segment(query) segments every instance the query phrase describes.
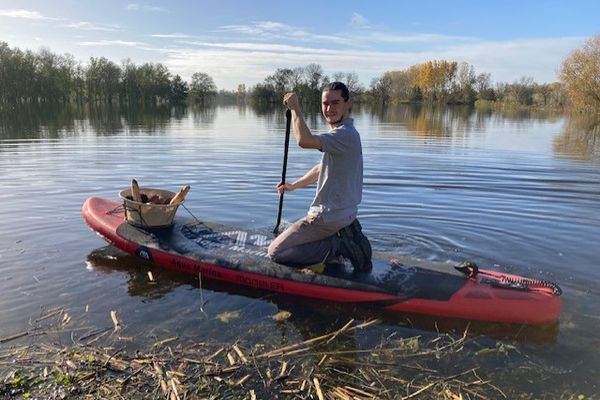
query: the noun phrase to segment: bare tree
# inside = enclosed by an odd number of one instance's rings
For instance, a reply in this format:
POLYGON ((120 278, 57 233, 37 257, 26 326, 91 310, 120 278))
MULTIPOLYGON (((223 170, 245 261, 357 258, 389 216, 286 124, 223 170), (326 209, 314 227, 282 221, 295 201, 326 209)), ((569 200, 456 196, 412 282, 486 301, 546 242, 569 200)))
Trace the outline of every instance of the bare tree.
POLYGON ((199 102, 203 103, 209 99, 215 97, 217 92, 217 88, 212 78, 206 73, 197 72, 192 75, 192 81, 190 85, 189 95, 193 101, 199 102))

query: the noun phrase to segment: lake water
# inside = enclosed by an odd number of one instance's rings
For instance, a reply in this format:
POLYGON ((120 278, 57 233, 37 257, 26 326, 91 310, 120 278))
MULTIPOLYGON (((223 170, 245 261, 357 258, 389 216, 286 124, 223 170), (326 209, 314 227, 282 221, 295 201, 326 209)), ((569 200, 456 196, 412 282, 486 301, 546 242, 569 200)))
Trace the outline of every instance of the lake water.
MULTIPOLYGON (((290 341, 322 334, 354 317, 351 310, 323 307, 260 292, 206 282, 200 290, 196 279, 154 269, 158 284, 149 283, 140 261, 113 253, 81 220, 81 206, 88 196, 116 197, 135 177, 141 185, 175 190, 188 183, 192 186, 185 205, 199 218, 243 227, 273 229, 279 198, 274 189, 281 175, 285 119, 283 110, 260 110, 239 106, 220 106, 202 109, 116 110, 35 110, 0 113, 0 338, 31 328, 33 321, 54 307, 63 307, 80 325, 111 326, 110 311, 116 309, 134 343, 165 331, 196 340, 216 336, 230 342, 257 325, 290 341), (230 310, 241 310, 239 318, 225 326, 215 316, 230 310), (291 311, 293 316, 281 325, 270 318, 279 308, 291 311)), ((488 268, 554 281, 564 289, 561 322, 547 331, 534 333, 531 340, 523 336, 474 334, 476 343, 510 343, 516 350, 481 363, 480 374, 491 378, 506 393, 524 393, 536 398, 570 398, 571 393, 597 397, 600 372, 600 128, 589 121, 542 113, 477 111, 469 108, 428 108, 401 106, 382 110, 354 109, 354 119, 363 141, 364 165, 364 192, 360 220, 375 249, 432 261, 457 262, 468 259, 488 268)), ((319 161, 319 152, 303 150, 291 143, 287 177, 294 180, 319 161)), ((311 187, 285 195, 284 218, 288 223, 304 215, 315 191, 311 187)), ((432 330, 385 320, 364 335, 400 334, 405 336, 428 333, 432 330)), ((315 132, 326 128, 318 112, 307 112, 307 123, 315 132)))

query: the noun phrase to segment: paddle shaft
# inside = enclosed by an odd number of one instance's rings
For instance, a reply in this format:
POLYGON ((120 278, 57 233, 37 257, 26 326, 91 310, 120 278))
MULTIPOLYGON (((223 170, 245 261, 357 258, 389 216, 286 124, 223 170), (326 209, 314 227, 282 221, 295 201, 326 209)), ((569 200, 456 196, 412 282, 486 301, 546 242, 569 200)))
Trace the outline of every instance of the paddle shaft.
MULTIPOLYGON (((291 110, 287 108, 286 115, 286 130, 285 135, 284 154, 282 171, 281 184, 284 185, 286 177, 287 165, 288 154, 290 134, 291 122, 291 110)), ((280 195, 278 212, 277 221, 276 225, 273 231, 274 234, 278 234, 279 227, 281 221, 283 204, 284 194, 283 190, 280 195)))

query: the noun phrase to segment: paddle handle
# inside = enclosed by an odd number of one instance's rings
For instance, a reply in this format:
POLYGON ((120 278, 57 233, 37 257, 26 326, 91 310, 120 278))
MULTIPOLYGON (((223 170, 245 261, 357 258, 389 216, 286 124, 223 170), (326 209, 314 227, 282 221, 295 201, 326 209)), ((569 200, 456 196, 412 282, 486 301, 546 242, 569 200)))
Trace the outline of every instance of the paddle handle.
MULTIPOLYGON (((284 185, 285 183, 287 168, 288 153, 289 145, 290 134, 291 122, 291 110, 287 108, 286 115, 286 127, 284 149, 284 155, 282 171, 281 184, 284 185)), ((276 225, 273 231, 274 234, 278 234, 279 226, 281 222, 283 204, 284 194, 283 190, 280 195, 278 212, 277 221, 276 225)))

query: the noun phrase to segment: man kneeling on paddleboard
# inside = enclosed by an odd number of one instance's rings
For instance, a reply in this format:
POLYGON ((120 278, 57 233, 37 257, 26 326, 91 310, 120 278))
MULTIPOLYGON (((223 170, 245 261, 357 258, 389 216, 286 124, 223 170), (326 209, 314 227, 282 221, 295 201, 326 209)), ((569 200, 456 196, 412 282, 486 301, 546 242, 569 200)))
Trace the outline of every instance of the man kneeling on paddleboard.
POLYGON ((339 262, 341 256, 349 260, 356 271, 367 272, 371 270, 371 247, 357 219, 358 205, 362 199, 363 167, 362 150, 360 136, 353 124, 353 120, 350 116, 352 104, 347 86, 340 82, 333 82, 323 88, 321 102, 322 113, 330 128, 329 132, 319 135, 313 135, 307 126, 302 115, 298 96, 294 93, 287 93, 284 97, 283 103, 291 110, 294 135, 299 146, 306 149, 317 149, 323 153, 322 160, 303 176, 292 183, 279 183, 276 190, 282 194, 317 182, 316 195, 310 207, 307 215, 290 226, 269 245, 268 254, 273 261, 283 264, 295 266, 306 266, 322 262, 327 263, 339 262))

